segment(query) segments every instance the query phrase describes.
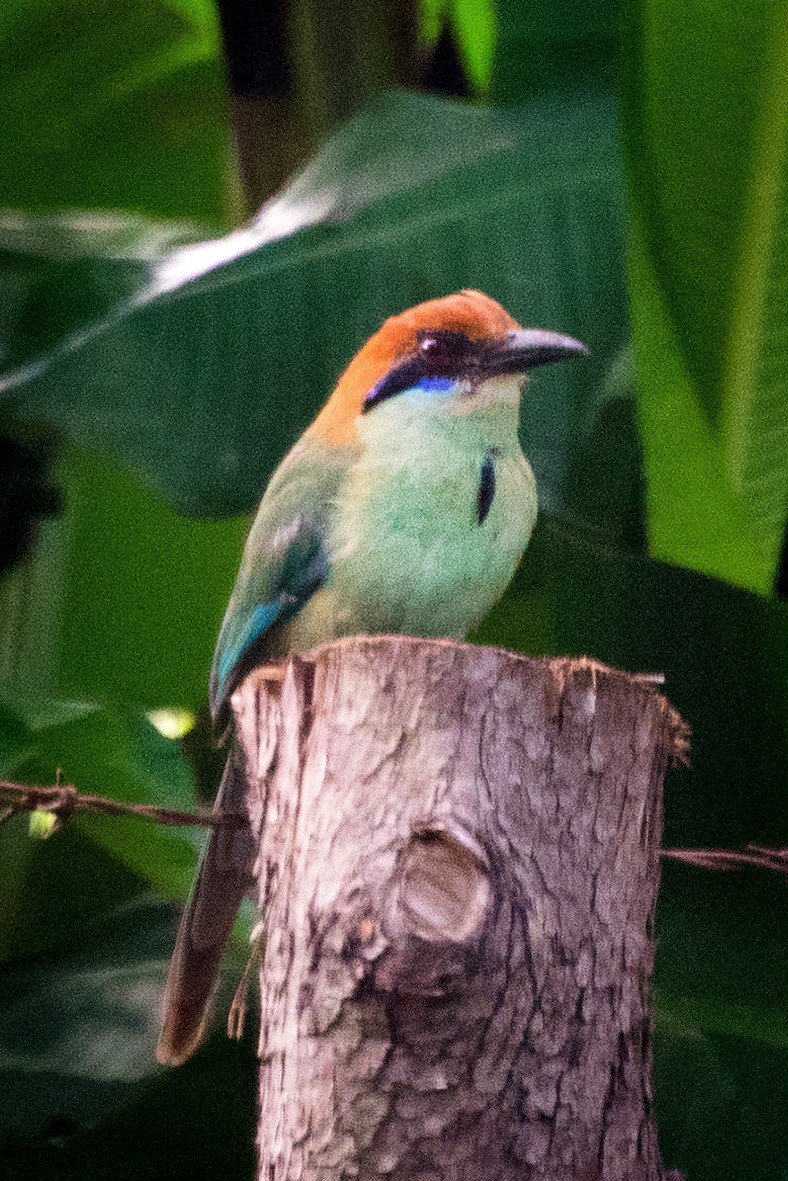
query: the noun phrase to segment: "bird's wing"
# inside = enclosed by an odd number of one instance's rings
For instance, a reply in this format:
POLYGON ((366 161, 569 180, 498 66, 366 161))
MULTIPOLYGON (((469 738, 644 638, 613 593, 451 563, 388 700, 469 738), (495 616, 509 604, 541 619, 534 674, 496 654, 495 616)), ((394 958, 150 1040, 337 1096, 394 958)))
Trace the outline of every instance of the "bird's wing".
POLYGON ((306 436, 295 446, 274 475, 263 498, 245 546, 242 562, 219 636, 211 672, 210 693, 212 714, 219 722, 226 713, 229 696, 246 673, 262 662, 287 654, 281 644, 281 625, 294 616, 327 578, 328 560, 324 545, 327 515, 348 465, 347 448, 329 449, 306 436))
MULTIPOLYGON (((272 478, 247 541, 237 581, 219 637, 211 677, 211 703, 215 718, 229 714, 228 698, 244 674, 261 661, 285 654, 277 649, 277 626, 295 614, 328 574, 323 544, 325 517, 346 469, 347 456, 331 453, 309 439, 301 439, 272 478)), ((189 1057, 201 1040, 223 950, 242 899, 253 884, 254 839, 245 826, 213 828, 180 926, 166 985, 157 1057, 165 1064, 177 1065, 189 1057)), ((244 816, 245 776, 242 753, 233 739, 214 807, 216 811, 244 816)))

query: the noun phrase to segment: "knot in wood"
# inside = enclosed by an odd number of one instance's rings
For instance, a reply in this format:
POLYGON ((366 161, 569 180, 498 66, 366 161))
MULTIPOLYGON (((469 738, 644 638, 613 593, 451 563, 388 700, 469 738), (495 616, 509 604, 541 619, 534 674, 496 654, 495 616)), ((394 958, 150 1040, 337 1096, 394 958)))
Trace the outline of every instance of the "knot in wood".
POLYGON ((478 933, 487 913, 491 897, 491 887, 483 853, 479 848, 471 849, 471 838, 462 840, 446 831, 435 828, 424 828, 415 833, 403 849, 395 879, 387 927, 395 935, 412 935, 427 941, 448 941, 463 942, 478 933))
POLYGON ((492 898, 492 888, 483 853, 469 836, 450 835, 445 829, 421 827, 402 848, 384 903, 384 929, 390 945, 375 968, 374 983, 377 988, 406 996, 441 997, 464 988, 476 969, 483 934, 492 898))

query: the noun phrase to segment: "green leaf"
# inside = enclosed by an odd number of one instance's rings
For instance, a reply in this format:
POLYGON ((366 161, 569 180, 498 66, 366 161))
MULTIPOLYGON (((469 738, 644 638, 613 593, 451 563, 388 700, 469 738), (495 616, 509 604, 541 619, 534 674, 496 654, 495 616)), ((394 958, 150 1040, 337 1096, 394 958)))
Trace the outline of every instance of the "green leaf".
POLYGON ((775 558, 754 526, 744 496, 736 490, 727 475, 722 440, 704 414, 682 350, 648 258, 635 239, 631 255, 630 277, 639 401, 638 406, 645 461, 649 551, 656 558, 706 573, 761 593, 769 593, 774 582, 775 558))
POLYGON ((788 506, 788 251, 788 87, 784 84, 788 71, 788 5, 783 5, 775 37, 776 51, 763 83, 766 93, 757 130, 748 206, 743 226, 738 277, 723 376, 722 436, 724 451, 734 488, 742 493, 773 566, 778 566, 788 506))
POLYGON ((87 13, 68 16, 56 0, 6 4, 0 16, 0 51, 6 65, 0 81, 0 102, 4 115, 0 132, 0 205, 39 210, 61 207, 125 207, 165 216, 196 216, 221 221, 224 204, 226 145, 225 83, 219 53, 218 23, 213 5, 201 0, 176 0, 126 4, 119 8, 105 0, 93 0, 87 13))
POLYGON ((0 701, 0 777, 9 778, 13 775, 15 768, 30 751, 33 742, 29 727, 20 712, 9 704, 0 701))
MULTIPOLYGON (((100 1082, 95 1089, 106 1116, 97 1126, 86 1126, 61 1108, 43 1125, 0 1140, 3 1164, 15 1181, 39 1181, 43 1177, 55 1177, 60 1181, 135 1181, 141 1178, 166 1178, 170 1181, 191 1181, 195 1177, 220 1177, 225 1181, 249 1181, 255 1170, 257 1063, 250 1049, 218 1038, 183 1067, 158 1073, 144 1086, 125 1088, 126 1103, 120 1086, 100 1082)), ((49 1091, 50 1102, 58 1099, 58 1076, 41 1079, 41 1089, 49 1091)), ((86 1085, 78 1098, 89 1093, 86 1085)))
MULTIPOLYGON (((169 1177, 192 1177, 202 1169, 227 1177, 250 1177, 253 1167, 256 1062, 251 1051, 252 1037, 243 1045, 228 1042, 217 1018, 215 1037, 191 1062, 177 1071, 161 1069, 154 1057, 163 984, 174 933, 175 917, 170 906, 139 898, 74 931, 68 947, 56 952, 0 966, 0 1086, 12 1099, 0 1111, 0 1152, 5 1166, 16 1179, 35 1176, 131 1178, 147 1175, 153 1157, 169 1177)), ((225 988, 216 1011, 226 1011, 225 988)))
POLYGON ((193 710, 206 700, 208 671, 217 634, 237 569, 248 521, 195 522, 183 518, 120 468, 74 448, 66 448, 57 472, 64 488, 65 514, 59 521, 45 523, 35 561, 12 571, 0 584, 0 612, 4 634, 3 691, 30 699, 36 695, 68 695, 69 699, 127 701, 149 709, 183 707, 193 710))
POLYGON ((30 838, 26 817, 19 816, 0 826, 0 862, 2 866, 3 906, 0 910, 0 960, 56 948, 69 943, 85 929, 85 925, 103 913, 137 896, 148 885, 83 831, 77 824, 71 823, 45 843, 30 838))
POLYGON ((583 86, 614 86, 620 6, 618 0, 600 0, 592 5, 576 0, 545 4, 537 0, 496 0, 497 40, 491 87, 492 98, 499 103, 521 102, 542 93, 576 94, 583 86))
POLYGON ((788 1091, 788 1025, 780 981, 784 973, 786 944, 780 883, 764 874, 710 874, 667 865, 660 914, 657 973, 665 981, 656 992, 655 1089, 661 1148, 666 1161, 699 1181, 710 1181, 721 1176, 762 1181, 782 1181, 786 1149, 785 1096, 788 1091), (683 894, 683 913, 674 905, 683 894), (682 977, 681 991, 673 991, 682 977))
POLYGON ((624 133, 634 219, 633 323, 649 483, 649 516, 654 553, 766 593, 772 589, 780 557, 788 505, 788 325, 785 315, 788 266, 788 4, 782 0, 746 6, 708 5, 699 0, 642 0, 626 8, 623 61, 624 133), (710 501, 718 494, 723 542, 718 553, 708 532, 710 501), (669 520, 676 510, 686 518, 672 537, 669 520), (680 396, 664 385, 671 375, 680 387, 680 396), (670 418, 659 410, 662 399, 672 402, 670 418))
POLYGON ((5 1094, 14 1094, 15 1102, 4 1104, 0 1116, 0 1134, 39 1129, 55 1116, 66 1116, 83 1124, 93 1124, 104 1118, 111 1107, 128 1102, 136 1085, 157 1070, 154 1054, 164 969, 172 938, 172 908, 137 900, 81 932, 78 946, 59 954, 4 966, 0 971, 3 998, 0 1025, 0 1083, 5 1094))
MULTIPOLYGON (((138 703, 144 707, 181 706, 195 708, 206 700, 208 673, 214 646, 240 557, 248 520, 192 521, 185 519, 122 470, 82 452, 69 451, 65 470, 69 501, 67 521, 68 557, 61 598, 56 682, 51 691, 138 703)), ((43 601, 33 620, 45 609, 43 601)))
MULTIPOLYGON (((89 712, 49 725, 38 732, 35 754, 17 766, 17 776, 24 782, 53 784, 58 768, 63 782, 74 784, 81 793, 105 795, 124 802, 153 804, 186 812, 196 807, 192 778, 177 742, 162 737, 142 713, 129 709, 96 706, 89 712)), ((195 846, 199 846, 201 836, 188 827, 165 826, 141 817, 104 817, 81 813, 75 823, 121 862, 166 895, 184 896, 193 871, 195 846)))
POLYGON ((788 1093, 788 1054, 743 1037, 707 1033, 702 1024, 677 1025, 658 1022, 655 1038, 655 1081, 657 1122, 660 1132, 660 1148, 666 1165, 679 1168, 692 1181, 717 1181, 722 1177, 735 1181, 784 1181, 786 1146, 784 1094, 788 1093))

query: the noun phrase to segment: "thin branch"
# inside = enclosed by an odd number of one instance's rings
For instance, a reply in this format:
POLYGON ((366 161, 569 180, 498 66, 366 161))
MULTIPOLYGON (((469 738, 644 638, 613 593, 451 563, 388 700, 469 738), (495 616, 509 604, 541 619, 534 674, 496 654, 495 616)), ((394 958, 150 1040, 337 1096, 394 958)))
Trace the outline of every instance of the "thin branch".
POLYGON ((0 780, 0 825, 18 813, 44 811, 54 816, 59 828, 77 811, 107 815, 136 815, 162 824, 186 826, 215 826, 227 825, 239 827, 246 823, 246 818, 238 814, 196 813, 164 808, 149 804, 124 802, 93 794, 79 792, 73 785, 61 784, 46 786, 23 785, 0 780))
MULTIPOLYGON (((53 815, 58 829, 76 812, 110 815, 135 815, 163 824, 180 826, 241 827, 246 823, 246 818, 238 814, 211 812, 194 813, 163 808, 156 805, 124 802, 93 794, 81 793, 72 785, 30 786, 0 780, 0 826, 18 813, 43 811, 53 815)), ((788 875, 788 848, 776 849, 748 843, 743 850, 670 848, 662 850, 662 857, 707 869, 727 870, 753 866, 788 875)))
POLYGON ((707 869, 728 870, 752 866, 788 874, 788 848, 776 849, 748 843, 743 850, 709 849, 664 849, 661 856, 707 869))

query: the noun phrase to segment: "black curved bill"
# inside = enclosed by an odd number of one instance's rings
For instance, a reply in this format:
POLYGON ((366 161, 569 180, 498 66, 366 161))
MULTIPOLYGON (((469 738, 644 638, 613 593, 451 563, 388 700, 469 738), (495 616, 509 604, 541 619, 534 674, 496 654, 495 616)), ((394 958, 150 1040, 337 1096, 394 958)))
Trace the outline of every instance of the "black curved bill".
POLYGON ((589 353, 586 346, 576 339, 546 330, 534 328, 514 330, 484 346, 482 357, 483 369, 491 376, 524 373, 538 366, 589 353))

